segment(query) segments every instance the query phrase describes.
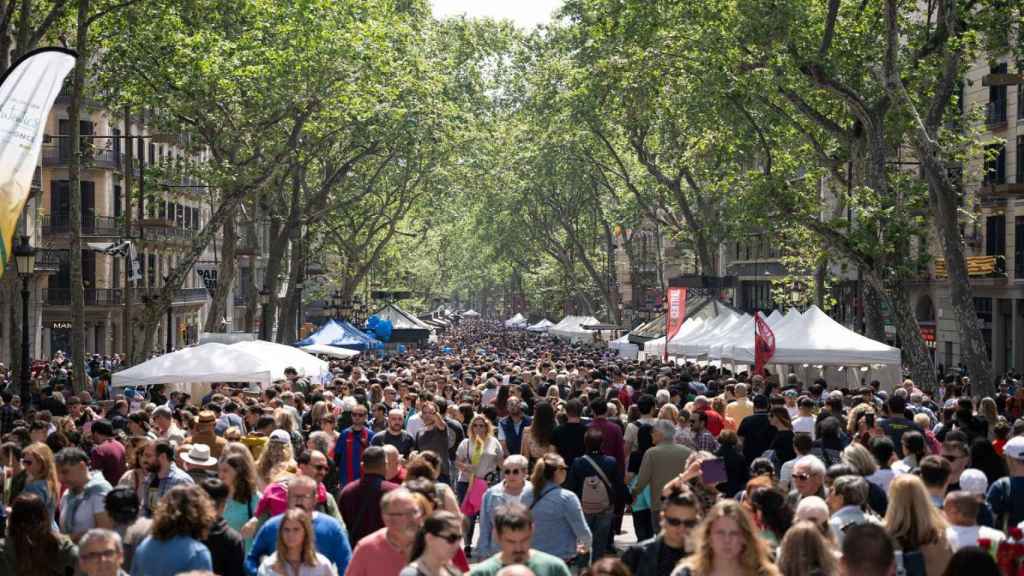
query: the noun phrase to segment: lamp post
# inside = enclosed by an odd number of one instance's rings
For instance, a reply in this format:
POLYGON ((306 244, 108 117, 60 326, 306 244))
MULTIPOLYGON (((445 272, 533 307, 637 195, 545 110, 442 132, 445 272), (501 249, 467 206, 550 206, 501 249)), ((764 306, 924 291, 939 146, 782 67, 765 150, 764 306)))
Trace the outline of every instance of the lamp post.
POLYGON ((261 307, 261 323, 259 333, 259 338, 262 340, 269 340, 267 337, 268 325, 269 323, 267 317, 267 307, 270 301, 270 292, 265 289, 260 289, 258 292, 259 300, 261 307))
POLYGON ((22 332, 20 378, 20 392, 23 404, 26 408, 31 404, 30 387, 31 372, 29 346, 29 302, 30 294, 29 283, 35 271, 35 259, 36 249, 31 246, 28 235, 22 235, 18 246, 14 250, 17 269, 22 281, 21 295, 22 299, 22 332))

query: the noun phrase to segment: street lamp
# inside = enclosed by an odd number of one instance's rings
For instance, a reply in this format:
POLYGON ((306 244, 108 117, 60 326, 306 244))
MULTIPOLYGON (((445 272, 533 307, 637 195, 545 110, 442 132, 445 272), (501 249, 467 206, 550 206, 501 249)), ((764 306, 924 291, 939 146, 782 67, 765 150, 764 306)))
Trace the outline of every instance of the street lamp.
POLYGON ((30 377, 31 373, 29 347, 29 302, 30 294, 29 283, 35 271, 35 259, 36 249, 31 246, 28 235, 21 235, 19 244, 14 250, 17 270, 22 279, 22 342, 20 374, 20 386, 22 402, 26 408, 31 404, 30 387, 30 377))
POLYGON ((268 327, 269 321, 267 317, 267 310, 270 300, 270 292, 265 289, 260 289, 258 292, 259 301, 261 305, 261 316, 262 316, 259 334, 260 340, 268 340, 266 335, 268 332, 268 327))

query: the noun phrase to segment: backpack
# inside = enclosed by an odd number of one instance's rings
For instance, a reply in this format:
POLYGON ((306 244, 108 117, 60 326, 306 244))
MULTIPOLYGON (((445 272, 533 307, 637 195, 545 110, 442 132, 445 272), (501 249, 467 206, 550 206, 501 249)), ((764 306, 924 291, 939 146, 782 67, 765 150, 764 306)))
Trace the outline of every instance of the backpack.
POLYGON ((595 514, 607 512, 612 509, 611 491, 610 484, 601 468, 588 456, 581 456, 598 473, 584 478, 581 493, 581 506, 584 514, 595 514))

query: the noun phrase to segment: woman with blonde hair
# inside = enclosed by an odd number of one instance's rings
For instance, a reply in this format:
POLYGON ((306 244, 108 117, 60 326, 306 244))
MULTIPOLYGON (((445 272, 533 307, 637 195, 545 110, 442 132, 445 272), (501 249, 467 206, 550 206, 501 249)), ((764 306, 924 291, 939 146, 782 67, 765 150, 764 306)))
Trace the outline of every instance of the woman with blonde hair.
POLYGON ((999 415, 996 402, 993 398, 986 396, 980 400, 978 407, 978 413, 988 424, 988 432, 987 439, 991 442, 994 438, 994 429, 999 420, 999 415))
POLYGON ((53 452, 45 443, 37 442, 30 445, 23 450, 21 464, 26 473, 26 483, 21 493, 32 493, 38 495, 43 502, 48 512, 50 520, 55 519, 55 511, 60 495, 60 490, 53 452))
POLYGON ((265 448, 256 463, 257 476, 264 486, 270 484, 283 474, 294 473, 298 468, 293 456, 293 448, 288 433, 282 430, 275 430, 270 436, 265 448))
POLYGON ((889 504, 884 520, 884 526, 902 552, 897 560, 908 573, 913 571, 911 565, 915 564, 924 569, 924 574, 933 575, 942 574, 953 554, 953 549, 946 535, 947 524, 941 511, 933 505, 923 482, 918 476, 911 474, 903 474, 894 478, 889 487, 889 504))
MULTIPOLYGON (((497 468, 501 464, 504 454, 500 443, 495 436, 493 424, 480 412, 473 416, 467 427, 468 436, 457 446, 455 463, 458 470, 456 489, 460 503, 471 493, 471 489, 478 479, 489 486, 497 481, 497 468)), ((472 541, 473 529, 477 514, 465 518, 464 530, 467 535, 467 544, 472 541)), ((478 495, 482 498, 482 489, 478 495)))
POLYGON ((147 473, 142 464, 142 456, 146 448, 152 441, 147 436, 131 436, 129 440, 126 452, 126 461, 127 469, 118 482, 118 486, 131 488, 140 498, 143 492, 143 487, 147 473))
POLYGON ((708 576, 720 574, 739 574, 745 576, 774 576, 780 573, 771 562, 767 545, 758 536, 755 524, 741 504, 734 500, 723 500, 713 506, 697 529, 695 551, 691 556, 683 560, 673 574, 681 576, 708 576))
POLYGON ((837 553, 831 544, 823 535, 819 527, 810 521, 801 521, 792 526, 786 533, 781 545, 777 564, 782 576, 826 576, 838 573, 837 553))
POLYGON ((258 576, 338 576, 334 564, 321 554, 316 552, 314 545, 315 536, 309 514, 300 508, 293 508, 284 513, 278 532, 276 551, 264 558, 257 572, 258 576))

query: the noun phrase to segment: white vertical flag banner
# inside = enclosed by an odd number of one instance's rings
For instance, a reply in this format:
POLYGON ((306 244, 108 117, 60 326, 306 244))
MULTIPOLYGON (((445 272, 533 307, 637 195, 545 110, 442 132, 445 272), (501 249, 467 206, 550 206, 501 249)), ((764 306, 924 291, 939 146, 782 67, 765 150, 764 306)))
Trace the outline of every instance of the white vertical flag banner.
POLYGON ((60 48, 42 48, 28 53, 17 61, 0 79, 0 275, 2 275, 11 255, 13 237, 18 219, 30 193, 31 182, 40 152, 48 115, 68 73, 74 68, 77 55, 74 51, 60 48))

